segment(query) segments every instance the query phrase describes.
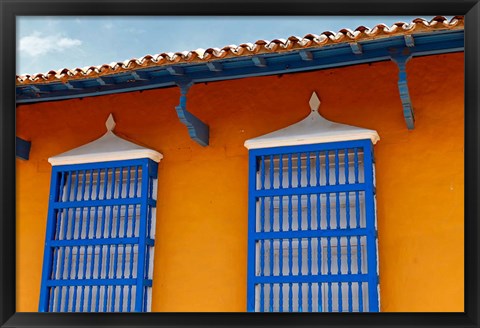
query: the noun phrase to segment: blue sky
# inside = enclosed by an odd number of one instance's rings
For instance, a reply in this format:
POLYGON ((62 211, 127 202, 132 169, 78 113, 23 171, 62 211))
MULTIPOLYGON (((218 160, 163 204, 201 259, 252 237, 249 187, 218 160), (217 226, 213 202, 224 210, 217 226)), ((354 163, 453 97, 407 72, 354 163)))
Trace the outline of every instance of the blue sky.
MULTIPOLYGON (((258 17, 241 16, 233 17, 211 16, 178 16, 128 17, 98 16, 92 17, 78 16, 60 17, 62 16, 48 17, 22 16, 17 18, 17 74, 26 74, 45 73, 51 70, 101 65, 166 52, 177 52, 193 50, 200 48, 220 48, 227 45, 254 42, 260 39, 269 40, 288 37, 294 35, 300 37, 310 33, 319 34, 325 31, 336 32, 343 28, 354 29, 359 26, 373 27, 380 22, 390 26, 397 21, 410 22, 415 18, 423 16, 308 16, 258 17)), ((433 17, 422 17, 429 20, 433 17)))

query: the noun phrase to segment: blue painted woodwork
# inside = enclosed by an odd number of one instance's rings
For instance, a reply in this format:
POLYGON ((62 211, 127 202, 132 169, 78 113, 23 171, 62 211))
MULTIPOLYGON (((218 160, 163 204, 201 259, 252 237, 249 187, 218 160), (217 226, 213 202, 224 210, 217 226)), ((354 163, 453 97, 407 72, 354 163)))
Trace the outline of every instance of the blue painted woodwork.
POLYGON ((82 88, 77 87, 73 84, 70 82, 63 82, 64 86, 69 90, 81 90, 82 88))
POLYGON ((414 47, 415 45, 414 37, 411 35, 405 35, 404 37, 405 41, 405 45, 408 47, 414 47))
POLYGON ((351 47, 353 53, 357 55, 361 55, 363 53, 362 46, 358 43, 350 43, 350 47, 351 47))
POLYGON ((154 246, 153 233, 151 228, 152 212, 156 205, 153 192, 153 181, 156 177, 158 164, 147 158, 106 162, 53 166, 46 234, 39 308, 39 312, 144 312, 148 310, 146 299, 151 291, 152 277, 148 269, 149 258, 154 246))
POLYGON ((183 68, 176 66, 169 66, 171 67, 167 67, 166 69, 171 75, 178 76, 184 75, 184 71, 183 68))
POLYGON ((379 312, 378 291, 376 216, 375 210, 373 146, 370 139, 319 144, 253 149, 249 150, 249 194, 247 304, 247 312, 345 312, 379 312))
POLYGON ((407 127, 410 130, 414 129, 414 115, 413 108, 409 93, 407 78, 406 67, 406 63, 413 57, 408 47, 401 50, 391 50, 391 57, 392 61, 396 63, 399 69, 399 75, 398 84, 399 92, 403 108, 403 112, 407 127))
MULTIPOLYGON (((374 161, 373 154, 373 147, 365 147, 364 152, 365 177, 366 189, 365 196, 366 200, 366 204, 371 204, 371 206, 366 206, 366 223, 367 229, 371 229, 371 233, 367 234, 367 272, 369 273, 368 286, 378 286, 377 256, 371 256, 371 254, 377 254, 377 233, 375 207, 375 190, 373 172, 374 161)), ((379 306, 378 298, 376 289, 369 288, 368 291, 369 307, 378 308, 379 306)))
POLYGON ((141 77, 138 73, 134 71, 130 71, 129 73, 131 76, 133 80, 140 81, 145 81, 149 79, 141 77))
POLYGON ((29 155, 31 147, 31 142, 29 141, 24 140, 18 137, 16 137, 16 157, 20 159, 27 160, 29 159, 29 155))
POLYGON ((217 62, 209 62, 206 64, 210 71, 214 72, 218 72, 223 70, 223 67, 221 63, 217 62))
POLYGON ((101 78, 97 78, 96 80, 95 78, 96 83, 97 81, 100 86, 104 86, 107 85, 107 81, 106 83, 105 79, 101 78))
MULTIPOLYGON (((349 44, 339 44, 326 47, 294 50, 288 52, 257 55, 258 58, 268 59, 268 67, 257 67, 250 56, 236 57, 214 61, 222 65, 222 71, 212 71, 207 63, 182 64, 183 76, 195 83, 226 80, 247 77, 260 76, 307 71, 381 61, 391 60, 389 49, 404 49, 406 42, 404 35, 390 38, 372 40, 358 43, 362 48, 363 54, 354 54, 349 44)), ((54 82, 46 84, 17 85, 16 90, 16 103, 28 103, 53 100, 66 99, 151 89, 172 86, 176 85, 178 76, 170 73, 180 73, 178 69, 170 67, 151 67, 134 71, 144 80, 129 82, 132 78, 128 72, 115 74, 101 77, 107 85, 99 85, 95 78, 75 81, 75 89, 70 89, 61 82, 54 82), (32 91, 32 85, 40 89, 41 93, 32 91)), ((464 30, 459 30, 416 34, 414 46, 409 48, 413 57, 453 52, 459 52, 464 50, 464 30)))
POLYGON ((302 60, 304 60, 308 61, 313 60, 313 55, 311 51, 304 50, 300 50, 302 51, 299 51, 299 54, 302 60))
POLYGON ((203 146, 208 146, 209 142, 209 127, 194 115, 187 111, 186 106, 187 97, 187 93, 189 89, 193 84, 192 82, 184 82, 178 83, 181 93, 180 100, 180 104, 175 107, 178 116, 181 122, 187 126, 188 132, 191 138, 198 143, 203 146))
POLYGON ((264 57, 256 56, 252 57, 252 59, 255 66, 258 67, 262 68, 267 67, 267 65, 266 61, 264 57))

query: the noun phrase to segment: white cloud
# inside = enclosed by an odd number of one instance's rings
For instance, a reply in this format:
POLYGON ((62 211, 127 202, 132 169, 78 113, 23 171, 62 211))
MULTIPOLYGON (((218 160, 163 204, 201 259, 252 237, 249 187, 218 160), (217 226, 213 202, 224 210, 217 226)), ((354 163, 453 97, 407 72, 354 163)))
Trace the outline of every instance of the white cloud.
POLYGON ((54 52, 61 52, 66 49, 81 45, 83 41, 66 37, 59 34, 55 35, 44 36, 38 32, 34 32, 27 36, 20 38, 19 42, 19 46, 18 50, 20 54, 24 54, 32 57, 54 52))

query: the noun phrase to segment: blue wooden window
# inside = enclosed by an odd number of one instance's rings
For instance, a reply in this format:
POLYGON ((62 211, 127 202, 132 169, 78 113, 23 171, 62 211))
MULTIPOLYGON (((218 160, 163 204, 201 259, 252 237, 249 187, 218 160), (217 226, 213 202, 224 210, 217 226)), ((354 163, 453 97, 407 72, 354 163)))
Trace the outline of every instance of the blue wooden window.
POLYGON ((155 222, 157 163, 147 158, 139 159, 69 165, 53 166, 52 173, 40 298, 39 312, 144 312, 150 310, 155 222))
POLYGON ((370 139, 308 145, 290 146, 249 150, 249 231, 248 248, 247 311, 262 312, 379 312, 376 223, 373 150, 370 139))

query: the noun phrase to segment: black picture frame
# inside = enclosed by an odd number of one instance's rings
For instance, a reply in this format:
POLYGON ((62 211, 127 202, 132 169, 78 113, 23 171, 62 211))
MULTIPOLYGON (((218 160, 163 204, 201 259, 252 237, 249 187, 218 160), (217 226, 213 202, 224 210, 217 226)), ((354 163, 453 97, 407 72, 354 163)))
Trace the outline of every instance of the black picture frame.
POLYGON ((365 1, 345 0, 298 0, 271 1, 265 0, 128 0, 71 1, 47 0, 0 0, 0 46, 1 108, 0 145, 0 235, 0 326, 5 327, 144 327, 239 326, 258 327, 262 326, 343 327, 351 326, 440 327, 478 327, 479 265, 479 239, 480 234, 478 222, 479 184, 479 112, 480 6, 477 0, 406 0, 402 1, 374 0, 365 1), (465 15, 465 311, 461 313, 419 313, 305 314, 233 313, 169 313, 123 314, 102 313, 88 314, 32 313, 16 313, 15 300, 15 114, 15 17, 23 15, 259 15, 413 15, 429 17, 439 15, 465 15))

